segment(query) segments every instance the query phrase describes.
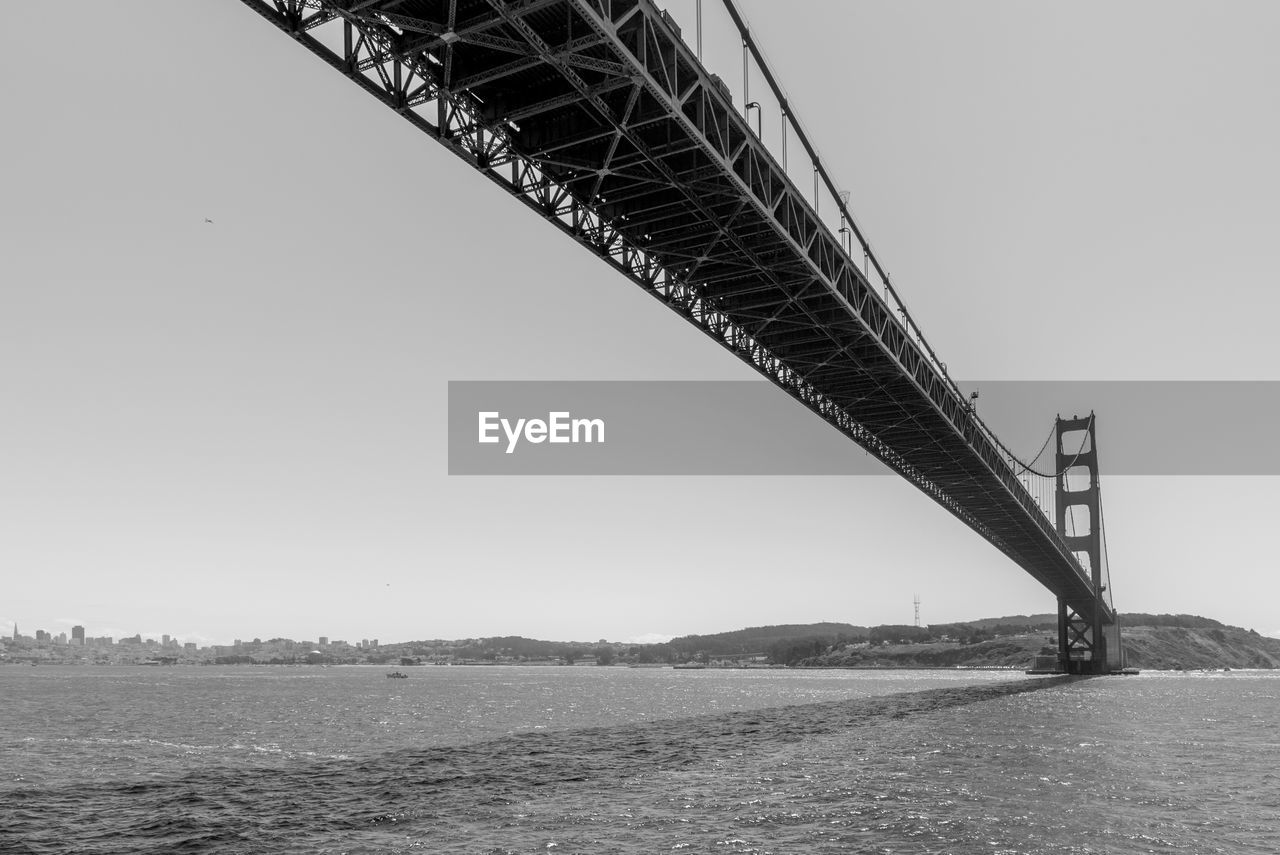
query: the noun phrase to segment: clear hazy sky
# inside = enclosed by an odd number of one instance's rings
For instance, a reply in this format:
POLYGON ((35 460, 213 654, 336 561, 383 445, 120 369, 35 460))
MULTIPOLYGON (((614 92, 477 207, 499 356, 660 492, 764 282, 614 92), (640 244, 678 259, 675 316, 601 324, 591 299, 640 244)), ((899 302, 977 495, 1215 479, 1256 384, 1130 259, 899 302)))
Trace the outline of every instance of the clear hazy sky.
MULTIPOLYGON (((166 633, 200 642, 259 636, 408 639, 499 634, 615 640, 817 620, 910 623, 916 593, 925 623, 1052 610, 1053 599, 1013 564, 904 482, 887 477, 469 478, 446 475, 446 381, 480 379, 754 379, 751 371, 234 0, 125 0, 7 6, 0 79, 0 632, 85 626, 90 634, 166 633)), ((742 2, 797 109, 922 326, 955 376, 988 379, 1279 379, 1275 246, 1280 219, 1280 5, 1270 2, 742 2)), ((1110 477, 1104 486, 1114 594, 1121 610, 1198 613, 1280 636, 1274 530, 1278 480, 1272 477, 1110 477)))

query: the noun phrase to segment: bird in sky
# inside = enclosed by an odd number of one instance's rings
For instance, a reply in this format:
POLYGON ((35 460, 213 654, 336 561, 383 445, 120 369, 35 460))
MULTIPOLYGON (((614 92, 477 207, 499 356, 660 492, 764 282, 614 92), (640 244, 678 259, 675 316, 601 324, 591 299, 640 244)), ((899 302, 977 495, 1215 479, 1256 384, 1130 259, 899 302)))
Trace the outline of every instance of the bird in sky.
POLYGON ((204 222, 208 224, 213 224, 214 221, 211 219, 206 217, 205 219, 204 217, 204 222))

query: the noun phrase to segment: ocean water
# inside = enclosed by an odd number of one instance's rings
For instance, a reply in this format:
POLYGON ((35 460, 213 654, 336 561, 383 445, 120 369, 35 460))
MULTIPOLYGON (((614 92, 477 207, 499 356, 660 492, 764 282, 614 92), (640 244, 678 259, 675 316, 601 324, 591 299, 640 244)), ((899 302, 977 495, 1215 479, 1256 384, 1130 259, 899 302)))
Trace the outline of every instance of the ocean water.
POLYGON ((1267 853, 1280 852, 1280 675, 1268 672, 1166 673, 1091 679, 1031 678, 1000 672, 737 671, 604 668, 436 667, 408 669, 409 680, 387 680, 382 669, 361 667, 31 668, 0 667, 0 853, 657 853, 1267 853))

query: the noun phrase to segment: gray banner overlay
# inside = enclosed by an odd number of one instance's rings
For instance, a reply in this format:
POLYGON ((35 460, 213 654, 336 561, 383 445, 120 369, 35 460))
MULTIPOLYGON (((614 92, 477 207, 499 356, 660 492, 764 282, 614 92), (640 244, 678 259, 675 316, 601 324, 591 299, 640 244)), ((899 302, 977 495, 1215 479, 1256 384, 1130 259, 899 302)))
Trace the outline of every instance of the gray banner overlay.
MULTIPOLYGON (((768 382, 672 381, 451 381, 448 385, 449 475, 846 475, 889 474, 889 470, 798 402, 768 382), (480 442, 483 418, 487 442, 480 442)), ((964 392, 978 391, 977 414, 1025 461, 1035 456, 1051 431, 1054 417, 1096 413, 1099 459, 1104 475, 1280 475, 1280 381, 995 381, 960 384, 964 392)), ((1053 472, 1053 441, 1035 468, 1053 472)))

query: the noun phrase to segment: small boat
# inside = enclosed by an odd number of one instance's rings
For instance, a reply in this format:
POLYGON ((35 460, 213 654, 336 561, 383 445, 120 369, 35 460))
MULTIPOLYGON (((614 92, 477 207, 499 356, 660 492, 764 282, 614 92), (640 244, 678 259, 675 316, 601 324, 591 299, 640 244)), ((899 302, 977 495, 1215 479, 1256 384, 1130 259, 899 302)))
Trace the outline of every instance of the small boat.
POLYGON ((394 671, 386 674, 386 677, 390 679, 407 679, 408 675, 398 671, 394 671))

